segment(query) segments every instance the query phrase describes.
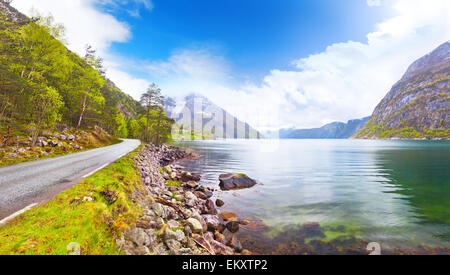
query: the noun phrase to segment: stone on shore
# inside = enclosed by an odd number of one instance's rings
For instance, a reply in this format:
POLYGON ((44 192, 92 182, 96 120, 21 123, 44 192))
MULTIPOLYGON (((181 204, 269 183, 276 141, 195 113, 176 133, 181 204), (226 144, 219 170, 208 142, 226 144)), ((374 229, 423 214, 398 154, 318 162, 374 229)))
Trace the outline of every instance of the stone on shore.
POLYGON ((204 254, 208 252, 213 255, 221 254, 230 255, 242 252, 242 246, 234 233, 239 230, 239 224, 234 213, 224 212, 228 223, 226 226, 221 216, 217 215, 217 207, 223 206, 224 202, 220 200, 211 200, 214 190, 199 184, 200 176, 182 170, 171 163, 180 158, 188 156, 186 152, 175 147, 165 145, 159 146, 148 144, 143 146, 141 153, 134 158, 136 164, 141 174, 141 178, 144 189, 132 193, 132 199, 143 209, 142 214, 135 223, 134 227, 126 231, 117 242, 117 246, 127 254, 132 255, 165 254, 181 255, 204 254), (233 238, 228 236, 232 234, 233 238))
POLYGON ((235 190, 239 189, 250 188, 257 184, 257 182, 246 175, 244 174, 231 174, 227 173, 229 174, 221 174, 219 177, 219 181, 220 181, 219 185, 222 190, 235 190))
POLYGON ((183 171, 181 174, 180 178, 182 182, 187 182, 192 181, 196 182, 200 181, 200 177, 199 175, 188 173, 190 172, 183 171))
POLYGON ((213 231, 213 232, 218 228, 221 223, 219 217, 215 215, 212 215, 208 214, 206 215, 202 215, 203 218, 207 226, 208 230, 213 231))
POLYGON ((134 243, 138 246, 144 246, 149 244, 150 243, 150 239, 146 232, 141 228, 133 227, 135 228, 133 228, 127 232, 126 237, 127 237, 134 243))
POLYGON ((185 221, 186 225, 190 227, 193 233, 202 233, 203 231, 203 227, 201 223, 196 219, 192 218, 190 218, 185 221))

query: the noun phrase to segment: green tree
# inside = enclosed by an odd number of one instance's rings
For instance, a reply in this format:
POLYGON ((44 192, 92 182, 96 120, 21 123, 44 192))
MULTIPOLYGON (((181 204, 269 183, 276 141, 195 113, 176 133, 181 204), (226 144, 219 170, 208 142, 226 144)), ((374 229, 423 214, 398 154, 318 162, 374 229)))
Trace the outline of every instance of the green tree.
POLYGON ((161 106, 163 103, 163 98, 161 95, 161 89, 154 83, 153 83, 147 88, 146 93, 142 94, 140 102, 143 106, 145 109, 147 120, 146 128, 145 141, 148 142, 150 141, 149 132, 149 126, 150 120, 151 110, 158 106, 161 106))
POLYGON ((43 127, 54 127, 57 122, 61 120, 61 115, 59 109, 63 104, 62 99, 57 90, 51 87, 43 87, 40 89, 36 89, 32 97, 32 105, 33 103, 32 115, 34 127, 32 137, 32 146, 36 146, 35 145, 37 138, 43 127))
POLYGON ((115 122, 116 126, 115 128, 114 135, 117 137, 123 138, 127 138, 128 136, 128 134, 127 123, 123 114, 119 112, 118 112, 115 118, 115 122))
POLYGON ((132 138, 140 138, 139 133, 139 124, 137 120, 133 119, 129 119, 127 122, 127 124, 128 136, 132 138))

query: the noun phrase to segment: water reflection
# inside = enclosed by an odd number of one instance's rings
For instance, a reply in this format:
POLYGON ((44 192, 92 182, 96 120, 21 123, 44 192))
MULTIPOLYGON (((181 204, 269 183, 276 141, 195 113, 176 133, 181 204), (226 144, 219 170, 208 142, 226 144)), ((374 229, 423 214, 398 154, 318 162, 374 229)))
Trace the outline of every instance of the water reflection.
POLYGON ((266 152, 260 150, 259 141, 245 140, 231 140, 229 141, 212 141, 190 142, 179 144, 197 150, 203 157, 196 160, 189 160, 179 163, 188 170, 202 174, 203 182, 216 188, 218 175, 225 172, 234 172, 245 173, 265 184, 254 188, 232 192, 218 192, 218 196, 227 202, 227 210, 231 210, 245 216, 261 219, 269 228, 262 238, 269 237, 276 241, 281 241, 276 233, 289 231, 290 235, 299 237, 302 225, 309 222, 318 222, 324 234, 323 240, 349 236, 365 240, 382 242, 386 247, 414 247, 418 245, 449 247, 450 217, 450 188, 449 175, 450 147, 448 142, 412 141, 319 140, 281 140, 276 151, 266 152))

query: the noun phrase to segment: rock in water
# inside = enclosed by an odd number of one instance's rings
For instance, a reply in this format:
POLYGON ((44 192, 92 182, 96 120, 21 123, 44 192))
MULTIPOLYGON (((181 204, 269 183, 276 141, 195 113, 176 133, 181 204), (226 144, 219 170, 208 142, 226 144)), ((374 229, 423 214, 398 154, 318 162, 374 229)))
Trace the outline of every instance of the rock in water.
POLYGON ((237 233, 235 232, 239 231, 239 222, 233 221, 230 222, 226 224, 226 228, 232 233, 237 233))
POLYGON ((219 185, 222 190, 234 190, 239 189, 248 188, 252 187, 257 184, 257 182, 246 175, 244 174, 221 174, 219 177, 219 181, 220 181, 219 185))
POLYGON ((221 216, 224 221, 227 221, 236 220, 237 216, 235 213, 229 212, 223 212, 218 215, 221 216))
POLYGON ((218 207, 222 207, 225 203, 223 200, 217 199, 216 202, 216 206, 218 207))
POLYGON ((229 242, 228 243, 229 246, 235 249, 235 251, 239 253, 240 252, 243 250, 242 246, 240 242, 236 236, 237 235, 233 235, 229 242))

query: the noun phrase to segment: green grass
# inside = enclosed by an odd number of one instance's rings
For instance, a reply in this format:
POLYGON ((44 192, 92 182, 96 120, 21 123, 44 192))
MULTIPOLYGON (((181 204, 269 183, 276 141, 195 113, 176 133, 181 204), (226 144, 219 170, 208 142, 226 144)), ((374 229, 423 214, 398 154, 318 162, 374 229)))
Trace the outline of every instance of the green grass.
POLYGON ((180 187, 182 182, 180 181, 174 180, 170 180, 170 179, 166 181, 168 186, 171 186, 180 187))
POLYGON ((450 129, 446 129, 442 128, 438 129, 426 129, 422 131, 419 131, 414 127, 405 126, 406 121, 401 121, 402 127, 400 128, 386 127, 381 124, 375 124, 369 120, 363 128, 354 135, 356 137, 375 137, 385 139, 391 138, 395 137, 404 139, 425 138, 433 139, 434 138, 450 139, 450 129))
POLYGON ((67 245, 72 242, 80 244, 82 254, 104 254, 111 255, 122 253, 116 248, 115 237, 132 225, 141 214, 141 210, 130 198, 132 193, 142 188, 139 171, 135 168, 133 157, 137 154, 141 147, 82 181, 74 187, 59 194, 52 200, 17 217, 8 224, 0 228, 0 254, 68 255, 67 245), (117 191, 118 199, 114 204, 109 204, 101 193, 107 189, 117 191), (91 197, 93 201, 83 201, 83 197, 91 197))

